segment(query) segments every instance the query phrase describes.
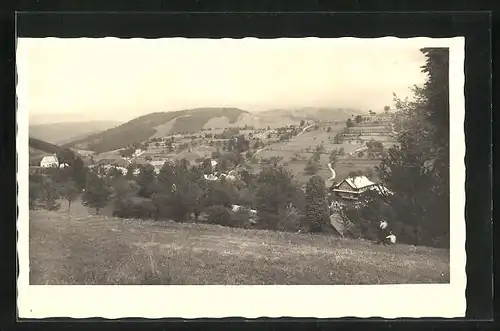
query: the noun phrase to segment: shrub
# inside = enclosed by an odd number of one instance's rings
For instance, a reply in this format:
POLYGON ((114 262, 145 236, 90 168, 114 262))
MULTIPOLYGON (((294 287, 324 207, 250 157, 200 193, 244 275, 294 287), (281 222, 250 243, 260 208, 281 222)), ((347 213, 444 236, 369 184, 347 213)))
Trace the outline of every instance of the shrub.
POLYGON ((113 216, 123 217, 127 218, 131 218, 148 219, 155 218, 156 207, 153 200, 147 198, 137 197, 127 197, 129 198, 115 200, 114 205, 113 216))
POLYGON ((212 224, 215 224, 225 226, 231 226, 232 224, 232 219, 231 214, 228 209, 221 205, 215 205, 207 208, 205 212, 208 214, 208 222, 212 224))
POLYGON ((253 226, 250 220, 249 210, 245 207, 241 207, 238 211, 230 212, 231 216, 231 222, 230 226, 234 227, 243 228, 250 228, 253 226))
POLYGON ((306 220, 305 215, 301 215, 297 210, 292 208, 287 210, 284 212, 280 213, 278 222, 277 223, 277 230, 287 232, 296 232, 301 231, 305 232, 309 231, 306 220))
POLYGON ((317 173, 319 171, 320 167, 319 163, 313 160, 309 160, 307 164, 304 169, 304 173, 308 175, 313 175, 317 173))

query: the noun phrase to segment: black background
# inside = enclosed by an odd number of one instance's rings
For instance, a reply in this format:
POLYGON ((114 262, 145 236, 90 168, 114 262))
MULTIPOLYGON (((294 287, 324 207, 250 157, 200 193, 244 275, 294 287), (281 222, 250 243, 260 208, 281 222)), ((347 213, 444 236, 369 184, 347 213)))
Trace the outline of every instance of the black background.
MULTIPOLYGON (((60 1, 20 1, 17 8, 31 10, 18 14, 16 23, 14 13, 3 14, 1 33, 3 59, 1 70, 2 92, 0 166, 0 186, 3 198, 0 204, 2 213, 0 224, 2 268, 0 287, 0 298, 3 304, 0 327, 26 329, 91 328, 164 329, 197 327, 201 329, 248 328, 270 329, 311 328, 320 329, 358 327, 373 329, 385 328, 428 329, 444 328, 482 330, 493 326, 485 321, 493 318, 492 287, 492 263, 491 182, 491 76, 490 17, 487 12, 409 13, 379 13, 353 12, 349 13, 313 12, 325 7, 323 2, 317 1, 292 8, 298 11, 307 9, 312 12, 268 12, 283 7, 284 2, 276 2, 258 12, 240 12, 255 11, 260 2, 241 2, 239 8, 234 2, 213 2, 210 7, 193 1, 170 1, 167 9, 160 1, 145 2, 150 12, 135 13, 101 12, 56 12, 64 8, 60 1), (388 36, 405 37, 466 37, 466 121, 465 125, 467 154, 466 158, 467 174, 466 182, 467 198, 466 214, 467 232, 467 319, 477 320, 464 323, 464 319, 425 321, 415 319, 405 323, 372 319, 356 323, 351 320, 280 319, 278 324, 263 320, 245 322, 240 319, 229 319, 207 322, 184 323, 180 320, 140 323, 110 323, 100 319, 91 319, 102 323, 91 324, 75 322, 69 319, 50 319, 64 323, 43 322, 21 322, 14 325, 16 319, 15 268, 16 176, 15 125, 15 23, 19 37, 89 37, 154 38, 163 37, 232 38, 253 37, 266 38, 289 37, 353 37, 368 38, 388 36), (177 12, 160 13, 161 9, 177 12), (181 10, 196 10, 199 12, 186 12, 181 10), (39 9, 46 12, 32 12, 39 9)), ((88 1, 84 4, 73 5, 72 10, 131 10, 131 4, 125 1, 108 6, 99 1, 88 1)), ((377 8, 368 2, 364 1, 364 10, 377 8)), ((484 4, 477 0, 475 9, 484 8, 484 4)), ((464 1, 454 1, 455 8, 462 6, 464 1)), ((354 11, 361 1, 351 1, 354 11)), ((137 9, 142 4, 134 4, 137 9)))

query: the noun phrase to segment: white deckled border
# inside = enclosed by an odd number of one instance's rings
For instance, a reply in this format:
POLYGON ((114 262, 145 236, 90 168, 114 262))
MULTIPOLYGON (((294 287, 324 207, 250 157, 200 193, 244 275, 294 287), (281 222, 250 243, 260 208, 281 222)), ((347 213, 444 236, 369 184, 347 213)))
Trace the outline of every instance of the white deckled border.
MULTIPOLYGON (((465 38, 459 37, 442 39, 422 38, 403 39, 392 37, 370 39, 340 38, 335 40, 341 47, 373 43, 380 47, 396 43, 417 48, 432 47, 450 47, 450 182, 451 218, 450 284, 408 285, 320 286, 121 286, 29 286, 29 277, 28 170, 28 101, 25 81, 29 71, 24 54, 18 54, 18 135, 17 139, 19 196, 18 249, 20 270, 18 281, 18 309, 20 318, 70 317, 76 318, 99 317, 112 319, 124 317, 165 318, 169 317, 198 318, 244 317, 248 318, 267 317, 316 317, 321 318, 344 317, 382 317, 386 318, 409 317, 464 317, 466 307, 465 290, 466 286, 465 215, 465 147, 464 122, 465 114, 464 77, 465 38)), ((297 39, 283 39, 265 40, 273 45, 298 41, 297 39)), ((308 42, 320 43, 325 39, 313 38, 302 38, 308 42)), ((263 42, 255 38, 244 38, 242 42, 263 42)), ((222 38, 220 42, 231 41, 222 38)))

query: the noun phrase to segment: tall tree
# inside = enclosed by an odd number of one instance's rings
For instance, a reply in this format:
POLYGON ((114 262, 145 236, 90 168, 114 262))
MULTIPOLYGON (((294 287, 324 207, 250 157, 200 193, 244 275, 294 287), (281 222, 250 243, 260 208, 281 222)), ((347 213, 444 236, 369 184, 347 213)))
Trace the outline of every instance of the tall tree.
POLYGON ((280 165, 272 164, 263 167, 257 177, 256 202, 259 207, 258 211, 261 220, 265 223, 267 228, 275 230, 279 219, 279 215, 284 213, 289 205, 294 203, 296 199, 297 185, 292 175, 287 169, 280 165))
POLYGON ((69 180, 59 183, 60 187, 61 197, 62 197, 67 200, 68 204, 68 212, 72 211, 71 210, 71 203, 77 198, 80 193, 80 190, 77 184, 74 180, 69 180))
POLYGON ((413 244, 419 244, 424 243, 428 244, 438 241, 449 243, 449 89, 448 71, 449 51, 444 48, 428 48, 420 50, 425 56, 426 62, 421 70, 429 76, 423 87, 413 86, 414 100, 395 98, 396 107, 402 115, 401 132, 397 137, 398 145, 390 149, 378 169, 380 177, 394 193, 391 204, 395 212, 395 222, 401 222, 413 229, 413 244))
POLYGON ((149 198, 153 192, 152 189, 152 185, 154 185, 156 178, 154 167, 149 164, 145 164, 140 167, 140 171, 137 177, 137 183, 140 187, 138 194, 142 197, 149 198))
POLYGON ((320 232, 326 229, 329 220, 327 199, 326 190, 325 184, 323 180, 320 176, 314 175, 316 176, 311 177, 306 186, 306 199, 307 203, 306 208, 306 214, 309 225, 310 232, 320 232))
POLYGON ((110 189, 107 187, 105 181, 96 174, 92 172, 88 174, 86 183, 85 190, 82 197, 83 203, 85 206, 96 209, 96 214, 99 215, 100 209, 107 205, 108 199, 111 193, 110 189))

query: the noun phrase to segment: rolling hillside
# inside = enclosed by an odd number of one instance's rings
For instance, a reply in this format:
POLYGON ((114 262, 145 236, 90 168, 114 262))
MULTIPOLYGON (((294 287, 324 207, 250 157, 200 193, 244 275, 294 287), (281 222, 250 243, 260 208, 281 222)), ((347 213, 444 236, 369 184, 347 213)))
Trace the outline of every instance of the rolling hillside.
POLYGON ((60 149, 60 147, 42 140, 31 137, 29 139, 29 147, 31 152, 31 149, 34 153, 47 154, 52 154, 57 153, 60 149))
POLYGON ((63 144, 79 138, 83 138, 89 135, 103 131, 118 125, 120 122, 110 121, 74 121, 70 122, 65 122, 30 125, 29 130, 30 136, 54 144, 63 144))
POLYGON ((235 108, 198 108, 169 112, 158 112, 144 115, 108 130, 77 139, 63 145, 63 147, 69 147, 94 151, 100 153, 119 149, 135 143, 139 143, 153 137, 160 137, 178 133, 193 133, 205 129, 216 128, 252 126, 256 128, 285 126, 298 124, 303 120, 328 121, 343 121, 357 112, 353 109, 331 108, 311 108, 271 110, 258 112, 250 112, 235 108))
POLYGON ((275 109, 263 111, 247 113, 240 116, 236 122, 230 123, 226 118, 220 117, 210 119, 205 125, 204 129, 214 128, 239 127, 250 126, 256 128, 265 128, 269 127, 273 128, 294 125, 299 125, 302 120, 309 121, 331 122, 336 121, 345 121, 354 114, 360 113, 355 109, 332 108, 319 108, 307 107, 309 108, 289 109, 275 109))
POLYGON ((226 117, 230 123, 235 123, 240 115, 247 112, 236 108, 199 108, 193 109, 168 112, 157 112, 142 116, 118 126, 96 134, 91 135, 81 139, 77 139, 62 146, 90 150, 100 153, 125 147, 131 144, 139 143, 153 136, 158 132, 156 127, 163 127, 162 131, 163 135, 187 132, 195 132, 200 131, 209 120, 214 117, 226 117))

